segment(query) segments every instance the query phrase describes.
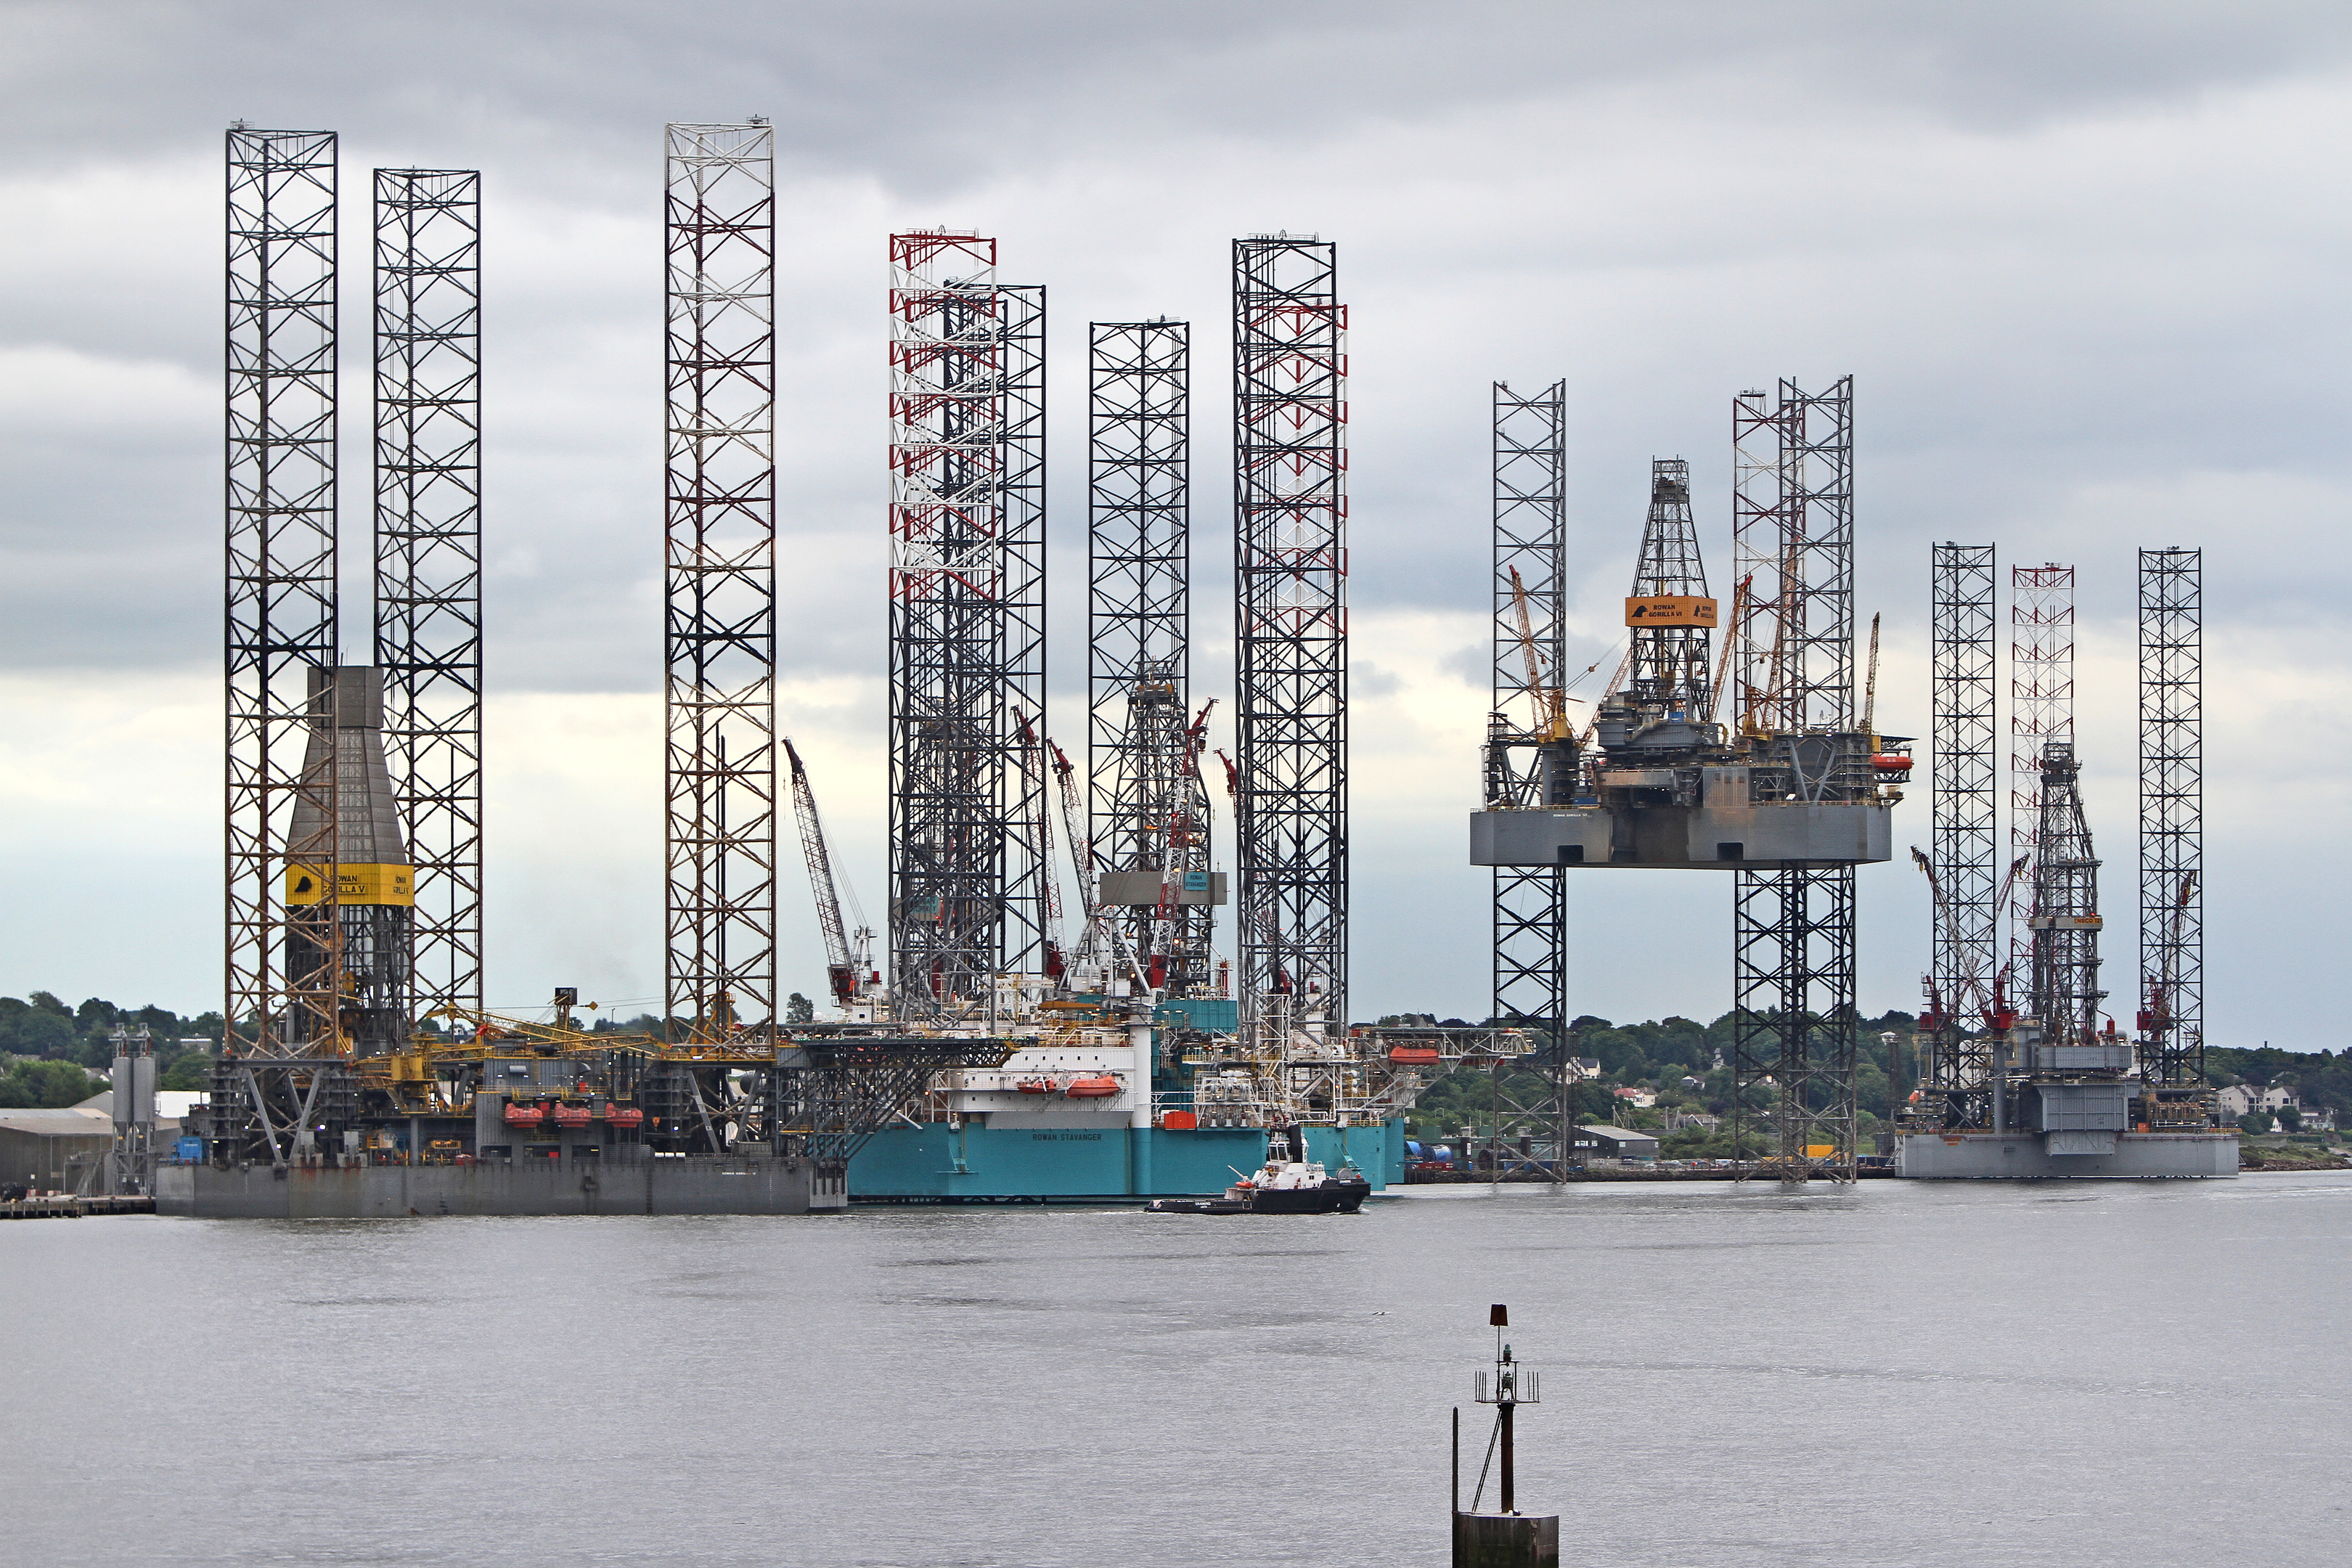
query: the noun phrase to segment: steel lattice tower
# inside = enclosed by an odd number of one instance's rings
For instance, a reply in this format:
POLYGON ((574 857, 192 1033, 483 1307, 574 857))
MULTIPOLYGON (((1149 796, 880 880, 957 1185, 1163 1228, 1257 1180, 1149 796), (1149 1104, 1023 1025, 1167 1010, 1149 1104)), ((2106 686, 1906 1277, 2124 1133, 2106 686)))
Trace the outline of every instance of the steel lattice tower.
MULTIPOLYGON (((1772 403, 1760 392, 1743 393, 1735 400, 1735 573, 1749 584, 1738 624, 1737 713, 1754 755, 1786 759, 1801 792, 1844 793, 1853 770, 1868 768, 1853 736, 1852 565, 1853 516, 1852 380, 1846 376, 1821 394, 1808 394, 1783 379, 1772 403)), ((1811 863, 1735 872, 1734 1117, 1744 1122, 1753 1099, 1771 1098, 1782 1176, 1802 1176, 1814 1163, 1805 1150, 1828 1145, 1832 1173, 1851 1180, 1856 1158, 1854 871, 1853 863, 1811 863)))
POLYGON ((1984 1097, 1994 1068, 1985 1014, 1993 1005, 1991 984, 2000 960, 1996 858, 1999 847, 1996 746, 1995 547, 1944 543, 1931 546, 1932 869, 1935 899, 1927 1029, 1933 1044, 1921 1078, 1924 1112, 1935 1125, 1977 1125, 1990 1117, 1984 1097))
MULTIPOLYGON (((1489 808, 1535 808, 1575 784, 1570 768, 1548 769, 1546 747, 1559 742, 1559 698, 1566 661, 1565 382, 1524 397, 1502 383, 1493 384, 1491 699, 1486 794, 1489 808), (1526 767, 1514 765, 1515 751, 1527 752, 1526 767)), ((1533 1062, 1499 1059, 1490 1064, 1496 1160, 1516 1133, 1544 1143, 1548 1171, 1562 1177, 1574 1156, 1572 1083, 1567 996, 1566 874, 1559 867, 1493 867, 1493 1020, 1497 1026, 1534 1029, 1544 1038, 1533 1062)))
MULTIPOLYGON (((1181 891, 1186 874, 1208 872, 1211 861, 1209 803, 1198 772, 1199 741, 1191 725, 1189 634, 1189 323, 1162 320, 1147 322, 1096 322, 1090 328, 1089 491, 1089 879, 1106 870, 1154 874, 1181 891)), ((1163 993, 1182 998, 1213 994, 1213 908, 1164 898, 1159 906, 1128 905, 1122 917, 1134 952, 1160 958, 1163 993)), ((1079 894, 1089 906, 1097 901, 1091 885, 1079 894)))
POLYGON ((1336 245, 1290 236, 1257 236, 1233 242, 1235 505, 1240 1001, 1247 1037, 1287 1041, 1295 1022, 1321 1017, 1344 1029, 1347 1015, 1345 310, 1336 290, 1336 245))
MULTIPOLYGON (((1541 748, 1565 668, 1565 384, 1563 380, 1525 397, 1498 382, 1493 387, 1491 709, 1486 797, 1490 809, 1547 805, 1541 748), (1524 770, 1513 764, 1512 751, 1528 749, 1532 760, 1524 770), (1527 659, 1530 639, 1539 668, 1531 672, 1527 659), (1525 637, 1518 623, 1522 608, 1528 619, 1525 637)), ((1560 868, 1499 866, 1493 868, 1493 1011, 1498 1021, 1555 1031, 1553 1056, 1565 1060, 1566 991, 1565 879, 1560 868)))
POLYGON ((374 174, 375 659, 383 673, 384 745, 414 870, 412 1007, 419 1020, 482 1007, 482 858, 478 172, 378 169, 374 174))
MULTIPOLYGON (((337 879, 324 875, 316 902, 283 901, 280 879, 340 864, 335 770, 305 768, 315 720, 332 727, 331 695, 320 713, 313 688, 337 660, 337 138, 331 132, 249 130, 240 126, 227 132, 226 805, 226 847, 225 1056, 271 1058, 334 1053, 341 982, 337 879), (294 839, 297 806, 316 827, 294 839), (295 973, 294 950, 318 956, 295 973)), ((258 1105, 264 1088, 247 1083, 258 1105)))
POLYGON ((1043 919, 1017 919, 1008 907, 1018 879, 1034 874, 1030 895, 1043 892, 1043 875, 1015 852, 1042 830, 1042 770, 1022 767, 1021 727, 1037 694, 1023 681, 1043 660, 1042 616, 1024 621, 1023 606, 1042 599, 1042 291, 1002 288, 995 280, 996 241, 967 232, 925 231, 891 236, 890 939, 894 1003, 906 1018, 993 1007, 1001 951, 1034 952, 1043 919))
POLYGON ((672 124, 667 128, 667 445, 666 593, 667 956, 664 996, 669 1026, 704 1037, 774 1017, 776 841, 772 130, 759 122, 742 125, 672 124))
MULTIPOLYGON (((1653 459, 1651 498, 1632 595, 1635 598, 1675 596, 1706 597, 1706 581, 1690 501, 1688 466, 1685 459, 1653 459)), ((1711 631, 1702 626, 1635 626, 1631 632, 1629 685, 1637 701, 1670 710, 1683 710, 1701 720, 1709 711, 1711 631)))
MULTIPOLYGON (((998 673, 1013 732, 1005 744, 1016 747, 1018 726, 1024 716, 1042 732, 1045 716, 1045 632, 1046 405, 1045 395, 1046 289, 1040 285, 999 285, 1001 313, 1004 324, 1003 576, 998 673)), ((1046 769, 1013 765, 1003 771, 1003 922, 998 940, 998 968, 1015 974, 1038 974, 1059 962, 1045 950, 1053 871, 1048 852, 1046 769)))
MULTIPOLYGON (((2012 858, 2032 861, 2040 832, 2043 748, 2052 742, 2074 744, 2074 567, 2046 564, 2011 570, 2011 835, 2012 858)), ((2011 900, 2008 996, 2013 1000, 2019 988, 2012 977, 2031 965, 2030 919, 2032 913, 2032 876, 2018 877, 2011 900)))
POLYGON ((2154 1087, 2194 1091, 2158 1099, 2181 1124, 2204 1126, 2211 1120, 2204 1097, 2204 1045, 2201 1027, 2202 841, 2201 647, 2201 551, 2176 549, 2141 551, 2138 555, 2140 819, 2139 824, 2139 1050, 2141 1077, 2154 1087))

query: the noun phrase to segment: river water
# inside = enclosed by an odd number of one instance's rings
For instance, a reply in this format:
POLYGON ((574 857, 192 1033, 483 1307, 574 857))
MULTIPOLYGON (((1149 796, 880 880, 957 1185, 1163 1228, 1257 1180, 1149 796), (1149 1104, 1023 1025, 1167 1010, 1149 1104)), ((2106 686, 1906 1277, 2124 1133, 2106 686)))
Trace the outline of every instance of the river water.
POLYGON ((2352 1174, 2083 1185, 1871 1183, 1843 1193, 1708 1184, 1419 1190, 1347 1217, 1167 1217, 1124 1211, 864 1211, 826 1218, 598 1218, 270 1223, 130 1217, 1 1226, 0 1561, 45 1564, 1389 1565, 1444 1563, 1448 1410, 1465 1405, 1465 1452, 1486 1435, 1468 1374, 1492 1353, 1488 1303, 1509 1303, 1517 1355, 1542 1369, 1542 1404, 1521 1411, 1521 1508, 1561 1514, 1564 1563, 2255 1566, 2342 1562, 2352 1542, 2352 1174))

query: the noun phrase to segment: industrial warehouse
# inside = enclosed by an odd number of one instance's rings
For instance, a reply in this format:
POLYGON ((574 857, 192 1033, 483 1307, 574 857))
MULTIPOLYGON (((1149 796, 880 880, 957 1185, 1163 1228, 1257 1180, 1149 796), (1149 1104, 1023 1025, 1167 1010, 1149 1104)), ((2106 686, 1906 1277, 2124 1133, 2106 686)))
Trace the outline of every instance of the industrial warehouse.
MULTIPOLYGON (((1468 859, 1494 869, 1494 1016, 1482 1027, 1365 1027, 1348 1014, 1347 316, 1332 241, 1277 232, 1232 242, 1234 688, 1209 695, 1192 683, 1190 323, 1156 317, 1088 323, 1087 690, 1079 760, 1055 740, 1046 694, 1045 286, 999 281, 995 239, 946 228, 888 237, 888 850, 884 931, 846 920, 811 777, 777 714, 773 131, 761 121, 667 131, 666 1028, 657 1038, 581 1028, 563 993, 545 1021, 483 1008, 478 174, 389 168, 373 172, 373 610, 367 663, 347 663, 339 607, 337 137, 236 126, 228 133, 227 1040, 180 1158, 118 1115, 123 1183, 169 1212, 261 1217, 567 1213, 808 1213, 861 1203, 1100 1202, 1216 1193, 1276 1147, 1380 1190, 1403 1180, 1403 1113, 1440 1074, 1483 1070, 1498 1085, 1487 1167, 1497 1179, 1569 1180, 1579 1159, 1567 929, 1569 902, 1629 895, 1602 868, 1727 871, 1734 886, 1734 1125, 1763 1139, 1743 1179, 1852 1182, 1864 1155, 1855 1106, 1855 868, 1891 860, 1913 742, 1877 730, 1876 637, 1856 657, 1852 379, 1733 395, 1734 508, 1728 611, 1709 592, 1684 459, 1654 459, 1622 664, 1585 718, 1568 695, 1565 385, 1494 395, 1492 712, 1468 859), (835 1017, 785 1021, 777 939, 787 795, 824 941, 835 1017), (1220 798, 1235 829, 1231 877, 1211 850, 1220 798), (1230 704, 1232 755, 1206 738, 1217 703, 1230 704), (1232 910, 1231 965, 1217 959, 1217 910, 1232 910)), ((2010 857, 1998 856, 1993 549, 1937 549, 1930 809, 1936 927, 1921 1068, 1891 1153, 1908 1177, 2221 1175, 2237 1168, 2202 1079, 2198 554, 2142 552, 2140 934, 2135 1033, 2103 1026, 2096 858, 2082 819, 2071 719, 2071 568, 2022 568, 2015 590, 2010 857)))

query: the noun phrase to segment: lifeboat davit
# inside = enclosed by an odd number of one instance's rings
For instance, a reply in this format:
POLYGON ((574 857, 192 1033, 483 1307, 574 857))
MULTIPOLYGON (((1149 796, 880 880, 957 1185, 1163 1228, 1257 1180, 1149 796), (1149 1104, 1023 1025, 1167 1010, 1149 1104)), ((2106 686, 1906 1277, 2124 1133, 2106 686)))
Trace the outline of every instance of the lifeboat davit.
POLYGON ((1394 1064, 1409 1066, 1438 1066, 1442 1059, 1440 1051, 1436 1047, 1397 1046, 1390 1049, 1389 1059, 1394 1064))
POLYGON ((1026 1095, 1047 1095, 1056 1091, 1057 1086, 1051 1079, 1036 1079, 1019 1081, 1015 1086, 1018 1092, 1026 1095))
POLYGON ((1107 1073, 1095 1076, 1078 1078, 1070 1084, 1065 1092, 1071 1098, 1104 1098, 1117 1096, 1121 1090, 1121 1085, 1115 1076, 1107 1073))
POLYGON ((543 1108, 534 1103, 510 1102, 504 1107, 503 1118, 507 1125, 528 1128, 539 1126, 546 1116, 543 1108))
POLYGON ((612 1106, 607 1109, 607 1122, 612 1128, 625 1130, 637 1128, 643 1124, 644 1112, 636 1107, 612 1106))
POLYGON ((592 1119, 592 1111, 588 1106, 559 1103, 553 1107, 552 1121, 556 1126, 568 1129, 587 1127, 592 1119))

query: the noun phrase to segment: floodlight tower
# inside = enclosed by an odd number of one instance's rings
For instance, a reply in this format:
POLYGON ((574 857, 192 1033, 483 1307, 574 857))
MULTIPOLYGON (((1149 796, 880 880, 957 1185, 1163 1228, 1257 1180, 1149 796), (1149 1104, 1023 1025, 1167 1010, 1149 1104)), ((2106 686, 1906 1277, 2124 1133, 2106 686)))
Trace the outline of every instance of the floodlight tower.
POLYGON ((774 1018, 776 853, 773 238, 773 131, 767 123, 669 125, 667 129, 667 457, 666 575, 667 953, 664 998, 668 1028, 708 1039, 774 1018))
POLYGON ((415 877, 410 1002, 419 1021, 482 1008, 482 642, 480 552, 479 173, 469 170, 378 169, 374 173, 375 444, 375 662, 383 672, 383 747, 415 877))
POLYGON ((1097 322, 1090 325, 1088 844, 1092 854, 1081 900, 1120 922, 1153 990, 1173 998, 1213 995, 1213 907, 1223 897, 1211 866, 1210 803, 1199 773, 1202 739, 1191 704, 1189 638, 1189 323, 1162 320, 1142 322, 1097 322))
POLYGON ((1245 1037, 1284 1047, 1300 1028, 1310 1037, 1346 1025, 1347 891, 1345 308, 1336 290, 1336 245, 1280 233, 1236 239, 1233 247, 1235 506, 1240 1003, 1245 1037))

